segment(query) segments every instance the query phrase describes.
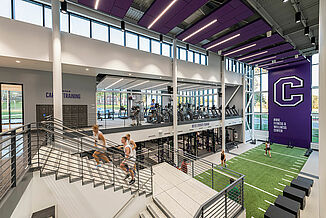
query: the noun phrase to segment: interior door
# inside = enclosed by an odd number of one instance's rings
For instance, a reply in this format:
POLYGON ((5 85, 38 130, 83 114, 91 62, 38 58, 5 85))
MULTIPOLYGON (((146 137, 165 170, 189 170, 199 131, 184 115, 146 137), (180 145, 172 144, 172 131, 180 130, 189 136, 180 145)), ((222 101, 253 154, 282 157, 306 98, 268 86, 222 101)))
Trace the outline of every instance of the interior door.
POLYGON ((10 84, 0 83, 1 87, 0 86, 1 102, 1 114, 0 119, 1 123, 0 127, 0 131, 3 132, 21 125, 24 123, 23 118, 23 86, 19 84, 10 84))

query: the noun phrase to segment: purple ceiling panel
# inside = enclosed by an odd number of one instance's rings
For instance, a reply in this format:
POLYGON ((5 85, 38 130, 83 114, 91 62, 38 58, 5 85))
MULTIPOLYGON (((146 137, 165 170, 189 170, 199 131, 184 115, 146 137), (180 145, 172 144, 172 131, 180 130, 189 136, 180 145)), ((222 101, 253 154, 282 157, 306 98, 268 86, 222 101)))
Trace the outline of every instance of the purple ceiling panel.
POLYGON ((231 0, 213 12, 209 15, 205 17, 194 25, 181 33, 176 37, 181 40, 182 40, 215 20, 216 22, 208 26, 203 30, 199 32, 185 40, 185 41, 189 43, 196 44, 214 35, 215 34, 236 24, 240 21, 245 19, 253 15, 253 12, 239 0, 231 0))
MULTIPOLYGON (((151 29, 161 33, 166 34, 192 14, 203 5, 209 1, 207 0, 177 0, 166 12, 151 28, 151 29)), ((147 28, 151 25, 154 20, 169 6, 172 1, 170 0, 156 0, 151 6, 145 13, 139 21, 138 24, 147 28)))
POLYGON ((264 59, 265 57, 288 50, 292 50, 293 48, 293 46, 291 44, 287 43, 278 46, 263 50, 252 53, 238 59, 240 61, 246 62, 250 62, 254 60, 264 59))
MULTIPOLYGON (((109 14, 120 18, 123 18, 131 5, 133 1, 134 0, 122 0, 124 1, 118 0, 103 0, 98 2, 98 10, 109 14)), ((95 8, 95 4, 96 0, 78 0, 79 3, 91 8, 95 8)))
POLYGON ((236 45, 240 43, 256 36, 267 32, 271 30, 271 28, 266 22, 261 19, 260 19, 233 32, 223 36, 211 42, 204 45, 203 47, 210 50, 214 52, 218 52, 218 51, 229 47, 233 45, 236 45), (231 38, 234 37, 236 38, 231 38))
POLYGON ((279 65, 288 63, 296 61, 306 60, 305 59, 303 56, 300 56, 297 58, 294 57, 283 60, 277 60, 275 63, 271 62, 263 64, 259 64, 258 67, 264 68, 264 69, 279 65))
POLYGON ((307 63, 307 60, 301 60, 303 61, 293 62, 294 63, 283 64, 283 63, 277 66, 269 67, 271 68, 266 68, 266 70, 270 70, 275 69, 286 67, 294 66, 296 65, 303 64, 307 63))
POLYGON ((232 58, 233 58, 237 56, 251 52, 268 46, 284 41, 284 39, 278 34, 274 34, 270 37, 266 37, 258 40, 230 50, 224 52, 221 54, 232 58))

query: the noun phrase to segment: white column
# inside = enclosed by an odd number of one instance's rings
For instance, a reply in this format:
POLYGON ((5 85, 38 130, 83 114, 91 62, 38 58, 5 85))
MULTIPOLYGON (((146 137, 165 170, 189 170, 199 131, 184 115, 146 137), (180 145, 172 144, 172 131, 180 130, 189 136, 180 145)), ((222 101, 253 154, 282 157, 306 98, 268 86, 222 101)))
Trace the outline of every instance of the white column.
POLYGON ((243 105, 242 112, 243 116, 241 117, 243 117, 242 132, 243 139, 243 143, 246 143, 246 76, 244 73, 242 80, 243 78, 242 84, 243 88, 242 86, 243 101, 243 105))
MULTIPOLYGON (((251 90, 252 96, 251 103, 252 119, 252 123, 251 138, 253 141, 255 138, 255 133, 254 135, 255 130, 254 125, 255 118, 254 107, 254 100, 255 96, 254 89, 254 85, 251 85, 253 86, 251 88, 253 89, 251 90)), ((254 84, 254 72, 252 72, 250 74, 252 77, 252 84, 253 84, 254 84)), ((251 70, 253 71, 253 69, 251 70)))
MULTIPOLYGON (((178 123, 177 110, 178 110, 177 105, 177 94, 178 96, 177 89, 177 55, 176 39, 174 39, 173 42, 173 58, 172 67, 173 85, 173 134, 174 150, 176 151, 178 148, 178 132, 177 127, 178 123)), ((176 166, 178 163, 178 156, 176 152, 174 155, 174 159, 176 166)))
POLYGON ((221 103, 222 107, 222 141, 222 150, 226 151, 225 150, 226 132, 225 125, 225 102, 226 104, 225 99, 225 61, 224 57, 222 57, 221 62, 221 83, 222 101, 221 103))
POLYGON ((60 4, 59 0, 53 0, 51 1, 52 11, 52 48, 53 70, 53 100, 54 118, 61 120, 63 119, 62 112, 62 77, 61 53, 61 46, 60 23, 60 4))
POLYGON ((319 61, 319 217, 324 217, 326 213, 326 207, 325 209, 326 201, 326 157, 325 159, 326 153, 326 41, 326 1, 324 0, 319 1, 320 6, 319 11, 319 56, 320 54, 319 61))

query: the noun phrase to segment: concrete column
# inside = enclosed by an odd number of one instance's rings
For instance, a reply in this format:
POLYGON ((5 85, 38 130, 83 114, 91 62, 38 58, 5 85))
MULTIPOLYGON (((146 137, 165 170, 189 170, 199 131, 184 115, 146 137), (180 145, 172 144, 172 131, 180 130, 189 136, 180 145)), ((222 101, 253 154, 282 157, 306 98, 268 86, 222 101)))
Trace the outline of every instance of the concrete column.
POLYGON ((62 94, 62 76, 61 53, 61 46, 60 23, 60 4, 59 0, 53 0, 51 1, 52 11, 52 48, 53 70, 53 100, 54 118, 61 120, 63 120, 62 109, 63 111, 62 94))
POLYGON ((326 213, 326 207, 325 209, 326 201, 326 157, 325 159, 326 151, 326 92, 326 12, 326 1, 324 0, 319 1, 320 6, 319 11, 319 56, 320 54, 319 61, 319 217, 324 217, 326 213))
MULTIPOLYGON (((173 42, 173 57, 172 68, 173 86, 173 132, 174 150, 176 151, 178 148, 178 134, 177 130, 178 120, 177 114, 178 110, 177 105, 177 94, 178 96, 177 89, 177 52, 176 39, 174 39, 173 42)), ((178 165, 178 156, 176 152, 174 155, 174 160, 176 165, 178 165)))
POLYGON ((225 101, 225 67, 225 61, 224 57, 222 57, 221 62, 221 86, 222 98, 221 102, 222 108, 222 142, 222 150, 226 151, 225 150, 226 135, 225 122, 225 106, 226 108, 225 101))
POLYGON ((243 143, 246 143, 246 75, 244 74, 242 80, 243 80, 242 83, 243 88, 242 86, 243 102, 242 114, 243 120, 242 129, 243 143))

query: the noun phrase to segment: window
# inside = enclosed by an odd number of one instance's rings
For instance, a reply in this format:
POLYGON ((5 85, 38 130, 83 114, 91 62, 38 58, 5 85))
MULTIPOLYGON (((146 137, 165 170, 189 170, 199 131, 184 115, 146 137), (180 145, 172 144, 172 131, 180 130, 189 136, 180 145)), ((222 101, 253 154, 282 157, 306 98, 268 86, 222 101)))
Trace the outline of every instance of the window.
POLYGON ((254 96, 254 111, 260 113, 261 111, 260 107, 261 103, 261 97, 260 93, 255 93, 254 96))
POLYGON ((43 24, 43 9, 41 4, 39 3, 33 2, 26 0, 16 0, 14 1, 15 5, 15 19, 21 21, 27 22, 33 24, 42 26, 43 24))
POLYGON ((187 60, 186 53, 186 49, 180 48, 179 49, 179 59, 182 60, 186 61, 187 60))
POLYGON ((95 39, 103 41, 108 42, 108 26, 105 24, 100 23, 95 21, 92 21, 92 38, 95 39))
POLYGON ((68 14, 60 13, 60 30, 66 32, 70 31, 68 29, 69 24, 67 23, 69 22, 68 19, 68 14))
POLYGON ((312 113, 319 113, 319 90, 318 88, 314 88, 313 90, 312 88, 312 113))
POLYGON ((126 32, 126 47, 137 49, 138 49, 138 35, 130 32, 126 32))
POLYGON ((151 42, 151 52, 155 54, 161 54, 161 45, 159 41, 155 40, 152 39, 151 42))
POLYGON ((82 36, 86 37, 90 37, 90 20, 86 18, 81 17, 77 15, 71 14, 70 17, 70 33, 71 33, 82 36))
POLYGON ((139 49, 143 51, 150 52, 150 39, 146 37, 140 36, 139 39, 139 49))
POLYGON ((319 85, 319 65, 315 64, 317 65, 312 65, 312 87, 320 86, 319 85))
POLYGON ((194 62, 194 52, 189 50, 188 51, 188 61, 190 62, 194 62))
POLYGON ((261 92, 261 109, 262 111, 260 112, 266 112, 264 113, 268 112, 268 94, 267 92, 263 92, 262 94, 261 92))
POLYGON ((162 55, 164 56, 171 57, 171 46, 170 45, 166 43, 162 43, 162 55))
POLYGON ((261 85, 260 79, 260 75, 255 75, 254 78, 254 91, 257 92, 255 91, 260 91, 260 83, 261 85))
POLYGON ((201 62, 200 62, 202 65, 206 65, 206 56, 203 54, 201 54, 201 62))
POLYGON ((200 54, 198 53, 194 53, 194 59, 195 61, 194 62, 198 64, 200 63, 200 54))
POLYGON ((0 16, 4 17, 11 18, 11 0, 1 0, 0 15, 0 16))
POLYGON ((319 143, 319 116, 317 115, 313 115, 312 118, 312 142, 315 143, 319 143))
POLYGON ((110 27, 110 43, 116 44, 119 45, 124 46, 124 33, 123 31, 119 29, 114 27, 110 27))
POLYGON ((266 74, 261 74, 261 84, 262 82, 261 87, 261 91, 268 91, 268 74, 264 73, 266 74))
POLYGON ((268 131, 268 114, 262 114, 261 117, 261 130, 268 131))
POLYGON ((50 7, 44 6, 44 23, 45 21, 44 25, 45 27, 52 28, 52 11, 50 7))
POLYGON ((257 130, 261 130, 261 125, 260 121, 261 115, 256 115, 255 113, 254 120, 254 129, 257 130))

